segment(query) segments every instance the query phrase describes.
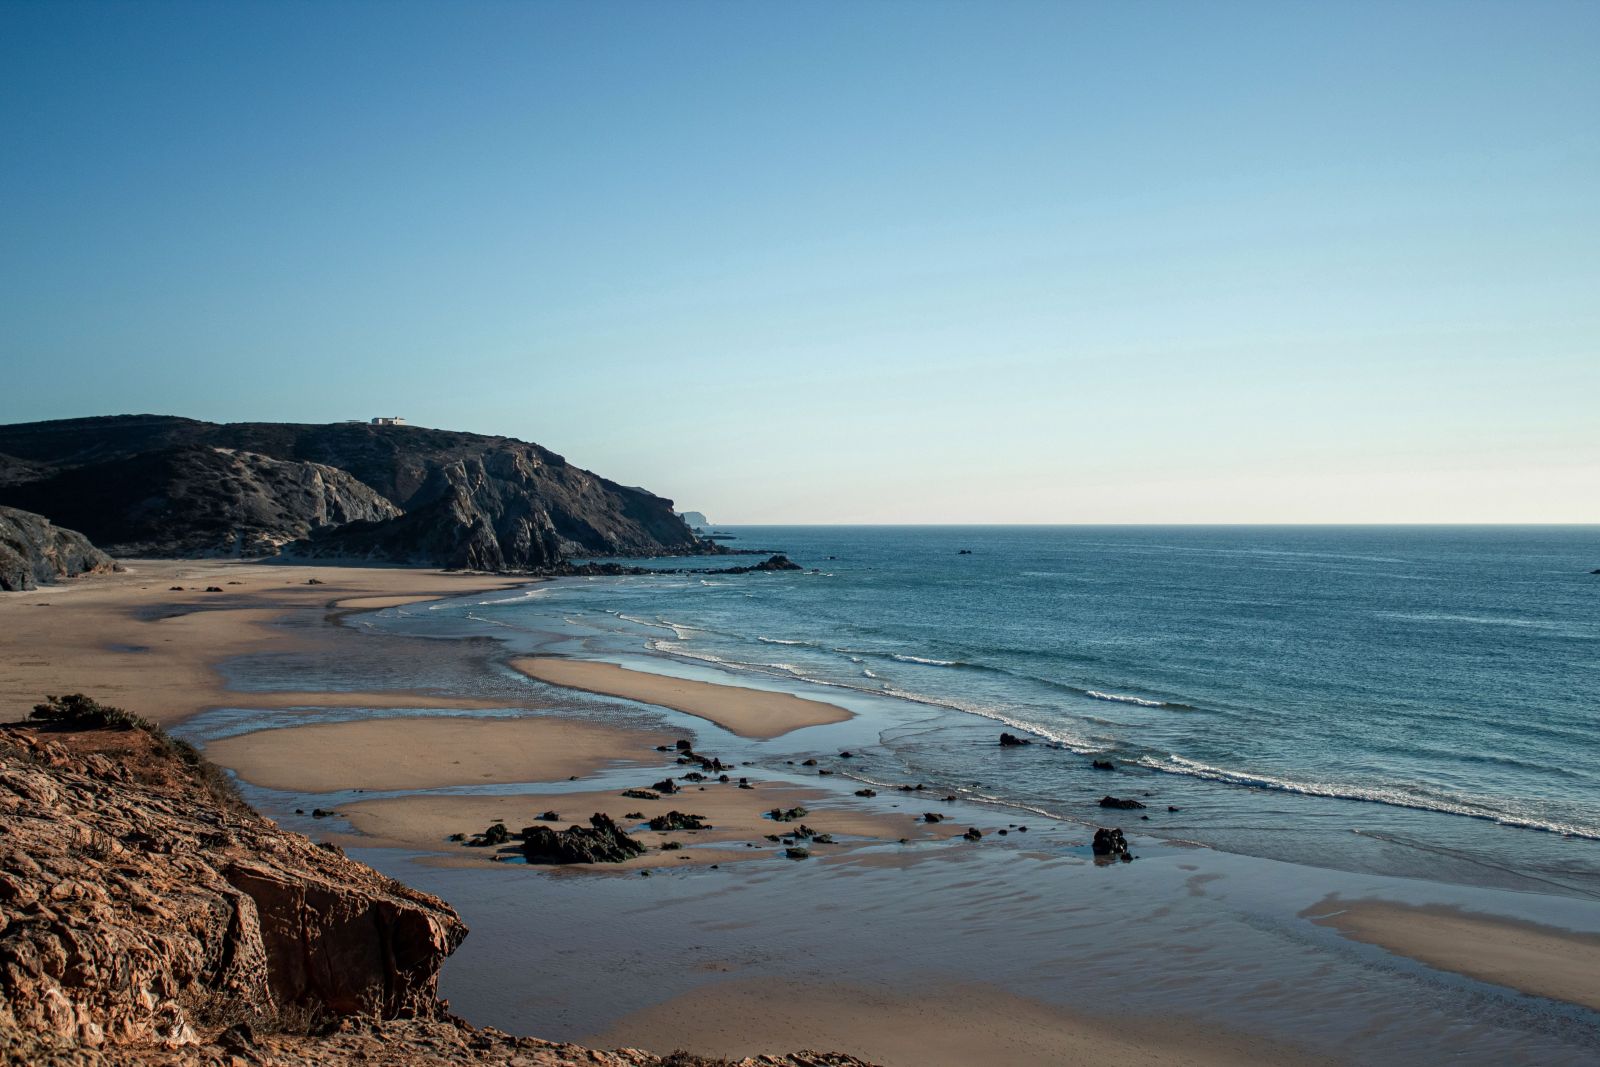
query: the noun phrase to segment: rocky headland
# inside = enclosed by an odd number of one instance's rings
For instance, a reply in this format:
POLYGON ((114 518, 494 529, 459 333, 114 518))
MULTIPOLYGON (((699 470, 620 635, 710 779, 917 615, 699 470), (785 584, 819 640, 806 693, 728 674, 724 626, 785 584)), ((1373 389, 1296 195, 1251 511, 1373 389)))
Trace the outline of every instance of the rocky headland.
POLYGON ((0 426, 0 503, 31 510, 79 531, 114 555, 163 557, 292 555, 301 557, 355 559, 493 571, 546 569, 578 555, 655 555, 719 551, 676 515, 668 499, 605 479, 536 444, 509 438, 402 425, 237 423, 219 424, 168 416, 138 414, 0 426))
MULTIPOLYGON (((439 967, 468 932, 450 906, 279 826, 244 805, 223 775, 186 746, 134 717, 74 697, 40 707, 57 721, 0 726, 0 1050, 5 1064, 347 1064, 427 1065, 490 1062, 500 1064, 695 1065, 713 1062, 682 1054, 664 1057, 637 1050, 603 1052, 476 1028, 451 1015, 435 995, 439 967)), ((744 1063, 851 1067, 863 1061, 834 1054, 802 1053, 744 1063)))
POLYGON ((82 574, 109 572, 115 565, 111 558, 97 548, 80 532, 55 526, 44 516, 0 505, 0 590, 9 591, 25 590, 82 574))

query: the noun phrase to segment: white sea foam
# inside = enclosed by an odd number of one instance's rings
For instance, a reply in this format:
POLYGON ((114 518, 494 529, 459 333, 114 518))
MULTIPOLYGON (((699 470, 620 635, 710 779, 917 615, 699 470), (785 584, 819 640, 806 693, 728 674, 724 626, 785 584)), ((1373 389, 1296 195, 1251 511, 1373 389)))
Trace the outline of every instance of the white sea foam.
POLYGON ((912 663, 935 666, 954 667, 963 665, 958 661, 953 661, 922 657, 907 654, 891 653, 891 658, 901 662, 912 663))
POLYGON ((1132 704, 1147 707, 1163 707, 1168 706, 1166 702, 1157 700, 1151 700, 1134 696, 1104 692, 1096 690, 1087 690, 1085 695, 1094 699, 1132 704))
POLYGON ((1155 770, 1250 788, 1265 789, 1303 795, 1383 804, 1390 806, 1447 813, 1492 821, 1508 826, 1538 830, 1600 840, 1600 826, 1588 826, 1556 821, 1531 813, 1508 811, 1471 798, 1430 796, 1395 787, 1337 782, 1303 781, 1263 774, 1228 770, 1172 754, 1164 759, 1148 756, 1141 757, 1135 762, 1155 770))

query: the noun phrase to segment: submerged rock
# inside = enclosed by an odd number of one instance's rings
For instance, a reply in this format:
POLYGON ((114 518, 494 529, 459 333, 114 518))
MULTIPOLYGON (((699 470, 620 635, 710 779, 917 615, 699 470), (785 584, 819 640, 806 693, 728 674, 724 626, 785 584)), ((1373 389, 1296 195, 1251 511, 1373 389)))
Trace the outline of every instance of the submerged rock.
POLYGON ((1016 747, 1030 745, 1032 741, 1007 732, 1002 732, 998 742, 1001 747, 1016 747))
POLYGON ((1099 807, 1113 809, 1142 809, 1146 806, 1138 800, 1128 798, 1119 798, 1107 795, 1102 797, 1099 802, 1099 807))
POLYGON ((1115 770, 1115 764, 1108 760, 1097 759, 1092 761, 1091 765, 1093 769, 1100 770, 1115 770))
POLYGON ((526 827, 522 832, 522 853, 527 862, 535 864, 602 863, 622 862, 646 852, 646 847, 623 831, 604 813, 591 815, 589 827, 572 826, 566 830, 554 830, 545 826, 526 827))

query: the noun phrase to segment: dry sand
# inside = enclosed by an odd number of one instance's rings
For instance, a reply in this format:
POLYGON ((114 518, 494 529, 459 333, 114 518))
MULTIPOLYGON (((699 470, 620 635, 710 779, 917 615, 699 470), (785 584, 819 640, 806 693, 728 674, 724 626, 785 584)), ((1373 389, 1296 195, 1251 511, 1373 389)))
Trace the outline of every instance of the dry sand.
POLYGON ((1247 1064, 1293 1066, 1323 1062, 1292 1048, 1248 1035, 1162 1018, 1084 1015, 976 984, 910 992, 840 984, 807 985, 784 979, 735 979, 713 983, 628 1016, 586 1042, 603 1047, 630 1046, 683 1049, 705 1055, 735 1058, 802 1047, 842 1049, 886 1067, 1036 1067, 1230 1067, 1247 1064))
POLYGON ((472 784, 551 781, 590 774, 621 761, 653 759, 655 745, 672 742, 672 736, 553 718, 398 717, 269 729, 222 739, 206 745, 206 756, 257 786, 297 792, 330 792, 349 789, 410 790, 472 784))
POLYGON ((668 708, 709 720, 742 737, 770 739, 803 727, 846 721, 853 714, 838 706, 782 693, 682 679, 628 669, 614 664, 547 657, 523 657, 512 660, 510 665, 530 677, 552 684, 668 708))
POLYGON ((173 723, 207 708, 232 703, 214 664, 240 654, 294 649, 313 637, 271 624, 298 610, 321 616, 348 598, 384 597, 387 602, 423 600, 528 584, 526 579, 399 568, 258 564, 227 561, 127 561, 125 573, 89 576, 31 591, 0 594, 0 718, 22 718, 47 693, 83 692, 162 723, 173 723), (206 586, 218 586, 224 592, 206 593, 206 586))
MULTIPOLYGON (((739 789, 736 774, 732 783, 681 784, 681 792, 654 801, 623 797, 619 791, 493 796, 417 796, 369 800, 341 806, 339 810, 365 838, 350 843, 444 851, 453 859, 489 863, 495 851, 466 847, 446 841, 452 833, 477 833, 498 819, 514 831, 535 823, 542 812, 553 810, 563 815, 556 828, 586 823, 591 814, 604 813, 626 829, 642 820, 624 817, 637 812, 648 818, 675 810, 702 816, 714 829, 660 834, 645 830, 636 834, 653 852, 622 864, 603 866, 600 870, 649 866, 720 863, 770 856, 784 847, 764 838, 804 824, 816 831, 836 836, 837 845, 810 845, 814 858, 839 855, 862 843, 949 838, 964 832, 970 823, 925 824, 909 802, 904 814, 859 808, 837 794, 779 782, 751 782, 753 789, 739 789), (809 814, 791 824, 763 817, 772 808, 806 807, 809 814), (654 850, 666 839, 682 842, 683 850, 663 852, 654 850)), ((669 772, 642 773, 638 785, 642 789, 669 772)))
POLYGON ((1344 901, 1333 896, 1300 913, 1322 925, 1333 927, 1349 938, 1379 946, 1436 968, 1600 1011, 1600 936, 1440 905, 1413 905, 1377 900, 1344 901))

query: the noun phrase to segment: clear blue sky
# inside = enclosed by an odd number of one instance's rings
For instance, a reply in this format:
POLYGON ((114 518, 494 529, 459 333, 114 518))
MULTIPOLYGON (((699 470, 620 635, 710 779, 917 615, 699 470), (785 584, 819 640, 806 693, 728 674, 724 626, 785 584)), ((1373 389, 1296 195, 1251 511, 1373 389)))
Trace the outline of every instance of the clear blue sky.
POLYGON ((8 3, 0 15, 0 422, 146 410, 220 420, 322 421, 396 413, 423 424, 527 437, 618 480, 648 486, 720 521, 1600 521, 1600 3, 522 3, 8 3))

